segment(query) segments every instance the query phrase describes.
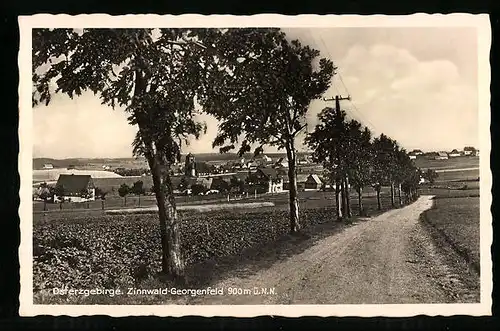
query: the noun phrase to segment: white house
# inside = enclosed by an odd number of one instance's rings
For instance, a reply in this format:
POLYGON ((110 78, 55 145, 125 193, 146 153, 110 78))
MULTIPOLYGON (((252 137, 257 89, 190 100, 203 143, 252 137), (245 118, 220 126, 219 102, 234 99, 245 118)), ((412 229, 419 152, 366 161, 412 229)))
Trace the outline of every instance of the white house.
POLYGON ((53 169, 53 165, 49 163, 43 165, 43 169, 53 169))
POLYGON ((435 160, 447 160, 449 158, 447 153, 442 151, 440 152, 438 152, 438 154, 435 158, 435 160))

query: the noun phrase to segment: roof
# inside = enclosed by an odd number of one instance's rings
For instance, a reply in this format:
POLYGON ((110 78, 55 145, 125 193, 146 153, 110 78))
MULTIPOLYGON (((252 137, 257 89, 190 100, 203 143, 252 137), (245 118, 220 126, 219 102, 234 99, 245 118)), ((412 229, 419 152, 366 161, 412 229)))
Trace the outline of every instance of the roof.
POLYGON ((438 156, 447 156, 449 155, 445 152, 438 152, 438 156))
POLYGON ((307 180, 308 182, 311 178, 315 183, 319 184, 322 184, 322 181, 317 174, 312 174, 308 176, 307 180))
POLYGON ((91 176, 89 175, 62 174, 60 173, 56 186, 61 185, 64 187, 64 194, 78 194, 89 187, 89 186, 93 187, 93 182, 91 176))
POLYGON ((261 171, 266 177, 271 178, 277 178, 281 177, 281 173, 279 173, 276 169, 270 168, 259 168, 258 171, 261 171))

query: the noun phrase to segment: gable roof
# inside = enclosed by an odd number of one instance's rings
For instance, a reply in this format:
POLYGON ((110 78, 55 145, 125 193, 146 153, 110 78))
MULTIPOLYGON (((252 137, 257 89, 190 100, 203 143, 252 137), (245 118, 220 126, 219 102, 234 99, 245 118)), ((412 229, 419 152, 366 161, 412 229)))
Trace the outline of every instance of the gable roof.
POLYGON ((448 154, 446 152, 440 151, 442 152, 438 152, 438 156, 443 157, 441 156, 446 156, 447 158, 448 154))
POLYGON ((307 181, 311 181, 311 180, 318 184, 322 184, 322 181, 317 174, 312 174, 308 176, 307 181))
POLYGON ((260 171, 268 178, 280 178, 281 176, 281 175, 276 169, 270 168, 260 168, 256 171, 260 171))
POLYGON ((64 194, 78 194, 82 192, 82 190, 95 186, 90 175, 86 175, 64 174, 60 174, 57 182, 56 186, 61 185, 64 187, 64 194))

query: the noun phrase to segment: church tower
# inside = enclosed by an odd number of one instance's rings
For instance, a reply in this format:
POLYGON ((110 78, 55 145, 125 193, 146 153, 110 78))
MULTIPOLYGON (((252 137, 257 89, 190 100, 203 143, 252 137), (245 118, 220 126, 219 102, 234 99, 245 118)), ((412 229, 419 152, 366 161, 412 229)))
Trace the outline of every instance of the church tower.
POLYGON ((196 177, 195 157, 190 152, 187 156, 186 154, 185 165, 185 176, 188 177, 196 177))

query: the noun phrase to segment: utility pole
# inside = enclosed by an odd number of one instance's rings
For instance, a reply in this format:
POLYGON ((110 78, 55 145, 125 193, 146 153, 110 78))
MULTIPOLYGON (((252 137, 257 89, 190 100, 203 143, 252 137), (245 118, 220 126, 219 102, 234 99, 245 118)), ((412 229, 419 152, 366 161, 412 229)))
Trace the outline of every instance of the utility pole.
POLYGON ((335 108, 338 115, 340 112, 340 101, 345 100, 351 100, 351 98, 349 94, 347 97, 344 97, 337 95, 333 98, 329 98, 329 99, 326 98, 322 99, 326 102, 331 101, 335 101, 335 108))
MULTIPOLYGON (((336 210, 338 218, 342 219, 344 215, 350 218, 351 214, 350 209, 349 198, 346 193, 348 192, 347 183, 346 177, 342 176, 343 177, 336 176, 335 184, 336 210)), ((335 101, 336 119, 340 122, 340 100, 351 100, 351 96, 344 97, 337 95, 335 97, 330 99, 324 98, 323 100, 326 102, 331 101, 335 101)), ((337 156, 337 167, 340 163, 340 156, 337 156)))

